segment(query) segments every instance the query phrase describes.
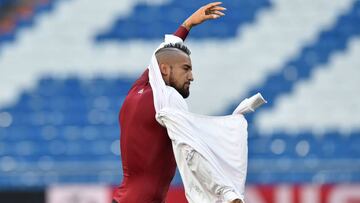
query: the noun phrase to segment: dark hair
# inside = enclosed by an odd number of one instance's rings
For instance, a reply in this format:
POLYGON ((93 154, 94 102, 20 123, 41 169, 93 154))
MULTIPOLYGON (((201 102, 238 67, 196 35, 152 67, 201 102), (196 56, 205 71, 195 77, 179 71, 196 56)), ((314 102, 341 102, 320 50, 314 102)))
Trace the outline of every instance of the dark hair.
POLYGON ((180 50, 188 55, 192 54, 191 53, 191 52, 188 48, 187 46, 182 43, 172 43, 168 44, 164 45, 165 46, 161 48, 157 51, 156 52, 155 54, 157 54, 167 49, 172 48, 180 50))

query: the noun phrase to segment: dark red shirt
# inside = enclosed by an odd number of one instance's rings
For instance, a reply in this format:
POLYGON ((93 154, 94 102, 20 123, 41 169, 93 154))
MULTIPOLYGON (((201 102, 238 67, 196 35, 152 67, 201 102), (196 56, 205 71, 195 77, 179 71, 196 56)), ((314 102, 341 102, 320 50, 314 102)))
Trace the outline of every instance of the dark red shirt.
MULTIPOLYGON (((153 95, 148 76, 148 70, 146 70, 136 82, 132 86, 122 106, 119 116, 119 121, 121 129, 121 138, 120 143, 123 171, 123 180, 120 186, 114 192, 113 199, 120 203, 164 203, 170 183, 174 176, 176 168, 176 164, 172 149, 172 145, 165 128, 160 125, 155 119, 155 110, 153 100, 153 95)), ((187 36, 188 32, 184 27, 180 26, 174 34, 184 40, 187 36)))

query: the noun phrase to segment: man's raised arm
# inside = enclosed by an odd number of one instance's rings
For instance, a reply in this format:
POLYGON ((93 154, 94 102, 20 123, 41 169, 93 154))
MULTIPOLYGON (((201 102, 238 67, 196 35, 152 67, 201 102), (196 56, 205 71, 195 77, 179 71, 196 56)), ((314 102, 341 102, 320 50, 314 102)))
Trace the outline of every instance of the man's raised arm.
POLYGON ((219 18, 225 15, 222 11, 226 10, 227 9, 221 6, 222 2, 214 2, 206 5, 200 8, 189 17, 183 23, 177 30, 174 34, 175 36, 180 37, 184 42, 191 28, 204 22, 208 20, 215 19, 219 18))

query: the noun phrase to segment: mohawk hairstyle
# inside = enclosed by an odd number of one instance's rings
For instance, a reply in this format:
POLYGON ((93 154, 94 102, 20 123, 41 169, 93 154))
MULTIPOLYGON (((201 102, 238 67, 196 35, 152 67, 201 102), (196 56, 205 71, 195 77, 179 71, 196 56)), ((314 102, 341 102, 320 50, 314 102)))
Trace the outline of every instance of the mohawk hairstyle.
POLYGON ((168 44, 164 45, 165 46, 161 48, 157 51, 156 52, 155 54, 157 54, 165 50, 165 49, 172 48, 180 50, 190 56, 191 55, 191 51, 189 50, 187 46, 182 43, 172 43, 168 44))

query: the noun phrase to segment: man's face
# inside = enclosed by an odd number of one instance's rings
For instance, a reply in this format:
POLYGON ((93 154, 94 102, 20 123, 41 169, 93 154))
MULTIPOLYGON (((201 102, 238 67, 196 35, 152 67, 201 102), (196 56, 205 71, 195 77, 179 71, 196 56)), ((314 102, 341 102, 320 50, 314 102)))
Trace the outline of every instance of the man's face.
POLYGON ((190 90, 190 82, 193 81, 192 68, 192 66, 191 61, 189 56, 185 54, 179 54, 177 62, 171 65, 170 64, 170 68, 169 85, 176 89, 182 96, 183 98, 187 98, 188 97, 190 93, 189 88, 190 90))

